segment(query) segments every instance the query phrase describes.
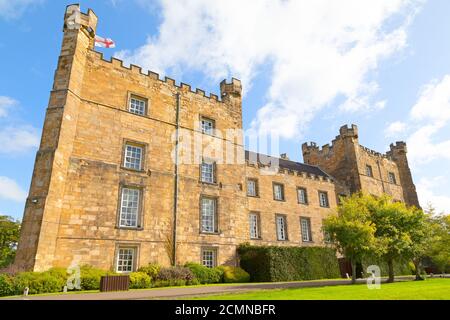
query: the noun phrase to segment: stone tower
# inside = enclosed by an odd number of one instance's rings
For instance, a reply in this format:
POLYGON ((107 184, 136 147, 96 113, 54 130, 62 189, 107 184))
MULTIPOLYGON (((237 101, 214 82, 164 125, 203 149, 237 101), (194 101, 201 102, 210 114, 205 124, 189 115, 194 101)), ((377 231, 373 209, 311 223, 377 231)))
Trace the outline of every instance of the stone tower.
POLYGON ((23 269, 40 271, 52 266, 56 243, 69 158, 75 133, 87 52, 94 44, 94 38, 97 22, 97 17, 91 9, 87 14, 79 13, 79 5, 69 5, 65 10, 62 47, 58 62, 53 85, 46 114, 40 146, 36 156, 32 179, 28 197, 26 201, 20 240, 15 261, 16 265, 23 269), (76 22, 80 25, 72 29, 66 22, 72 15, 78 15, 76 22))
POLYGON ((339 135, 333 140, 331 145, 324 145, 321 150, 315 143, 303 143, 302 150, 305 163, 319 166, 322 169, 329 173, 339 181, 345 184, 349 189, 351 193, 361 190, 374 195, 380 195, 385 193, 391 195, 395 200, 402 201, 409 205, 420 207, 406 156, 406 144, 398 141, 396 145, 391 144, 390 151, 385 154, 380 153, 360 145, 358 139, 358 129, 356 125, 349 127, 346 125, 340 128, 339 135))

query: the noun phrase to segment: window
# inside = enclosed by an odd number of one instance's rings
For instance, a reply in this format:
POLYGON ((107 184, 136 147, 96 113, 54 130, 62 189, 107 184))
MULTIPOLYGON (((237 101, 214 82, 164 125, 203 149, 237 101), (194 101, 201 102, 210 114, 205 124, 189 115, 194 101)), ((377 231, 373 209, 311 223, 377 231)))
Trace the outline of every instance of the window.
POLYGON ((125 273, 132 272, 134 271, 134 267, 136 248, 128 248, 122 247, 118 249, 117 255, 117 259, 116 272, 121 273, 125 273))
POLYGON ((208 233, 213 233, 217 232, 217 203, 216 199, 203 197, 201 200, 201 232, 208 233))
POLYGON ((147 100, 133 96, 130 98, 129 107, 129 112, 140 115, 145 115, 146 113, 147 104, 147 100))
POLYGON ((373 177, 373 173, 372 168, 370 165, 366 165, 366 175, 370 177, 373 177))
POLYGON ((215 163, 211 162, 203 161, 201 165, 201 181, 203 182, 210 183, 214 183, 215 181, 215 163))
POLYGON ((319 202, 321 207, 329 207, 328 197, 327 192, 319 191, 319 202))
POLYGON ((259 214, 257 213, 252 213, 249 215, 250 223, 250 238, 253 239, 259 239, 260 237, 259 217, 259 214))
POLYGON ((203 266, 210 268, 212 268, 216 266, 217 264, 217 250, 215 249, 203 248, 202 251, 202 261, 201 261, 203 266))
POLYGON ((134 188, 122 188, 121 195, 120 216, 119 227, 138 227, 138 218, 140 207, 139 209, 140 203, 140 196, 141 190, 134 188))
POLYGON ((142 147, 130 144, 126 144, 125 146, 124 163, 124 167, 127 168, 136 170, 140 170, 142 169, 142 165, 143 149, 142 147))
POLYGON ((277 239, 281 241, 283 241, 287 240, 287 229, 286 216, 282 215, 277 215, 276 218, 277 235, 277 239))
POLYGON ((394 173, 390 172, 388 174, 389 182, 393 184, 396 184, 396 178, 394 173))
POLYGON ((257 180, 255 179, 248 179, 247 182, 247 194, 248 196, 252 196, 254 197, 258 196, 258 189, 257 180))
POLYGON ((279 201, 283 201, 284 199, 284 186, 282 184, 274 183, 273 186, 274 199, 279 201))
POLYGON ((213 135, 214 133, 214 129, 215 125, 214 120, 209 119, 204 117, 202 117, 201 120, 201 125, 202 133, 213 135))
POLYGON ((297 191, 298 199, 298 203, 305 204, 309 203, 308 202, 307 195, 307 190, 304 188, 298 188, 297 191))
POLYGON ((301 225, 301 229, 302 241, 305 242, 310 242, 312 241, 311 230, 311 222, 309 218, 301 218, 300 221, 301 225))

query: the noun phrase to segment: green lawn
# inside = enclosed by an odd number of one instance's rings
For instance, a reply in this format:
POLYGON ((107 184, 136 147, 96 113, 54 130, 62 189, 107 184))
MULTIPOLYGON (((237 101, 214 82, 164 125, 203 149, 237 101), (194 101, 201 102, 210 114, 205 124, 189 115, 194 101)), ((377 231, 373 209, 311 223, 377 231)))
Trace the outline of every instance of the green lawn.
POLYGON ((275 290, 263 290, 239 294, 233 294, 215 295, 199 297, 198 299, 213 300, 231 299, 232 300, 407 300, 411 299, 418 300, 425 300, 429 299, 436 300, 450 300, 450 279, 428 279, 424 281, 414 281, 400 282, 388 284, 382 283, 380 289, 375 289, 369 290, 365 284, 349 285, 333 286, 313 288, 303 288, 275 290))

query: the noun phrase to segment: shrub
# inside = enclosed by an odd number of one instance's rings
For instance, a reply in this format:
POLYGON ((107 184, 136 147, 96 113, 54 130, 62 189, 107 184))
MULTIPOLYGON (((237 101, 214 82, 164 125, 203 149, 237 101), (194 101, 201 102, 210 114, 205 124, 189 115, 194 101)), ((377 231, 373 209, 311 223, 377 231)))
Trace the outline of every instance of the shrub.
POLYGON ((46 273, 65 282, 67 282, 67 280, 69 276, 66 269, 64 268, 55 267, 50 269, 46 272, 46 273))
POLYGON ((221 267, 217 267, 223 271, 223 282, 228 283, 239 283, 248 282, 250 281, 250 277, 249 273, 242 269, 242 268, 230 266, 219 266, 221 267))
POLYGON ((287 247, 265 246, 256 246, 242 245, 238 249, 242 268, 250 274, 252 281, 291 281, 336 278, 340 277, 339 266, 335 250, 330 248, 318 247, 287 247))
POLYGON ((113 275, 114 273, 109 271, 101 270, 103 269, 98 269, 88 265, 84 265, 80 267, 81 285, 81 289, 84 290, 99 290, 101 277, 107 275, 113 275))
POLYGON ((185 264, 185 267, 189 268, 195 276, 199 283, 203 284, 214 283, 218 283, 222 281, 223 272, 224 271, 218 268, 209 268, 199 264, 190 262, 185 264))
POLYGON ((130 289, 139 289, 150 288, 151 286, 151 278, 147 273, 141 272, 133 272, 129 274, 130 280, 130 289))
POLYGON ((185 267, 169 267, 167 268, 161 268, 156 278, 156 280, 163 281, 182 280, 186 283, 195 279, 194 275, 190 269, 185 267))
POLYGON ((153 283, 153 287, 161 287, 178 286, 183 286, 187 284, 186 280, 174 279, 170 280, 158 280, 153 283))
POLYGON ((147 275, 151 277, 151 279, 155 279, 157 276, 161 268, 158 264, 150 263, 148 265, 140 267, 137 271, 146 273, 147 275))
POLYGON ((13 279, 8 275, 4 274, 0 274, 0 296, 7 296, 14 295, 15 293, 13 279))
POLYGON ((14 290, 15 294, 22 294, 25 288, 28 287, 29 289, 29 294, 51 293, 56 292, 61 292, 66 282, 63 279, 56 277, 48 272, 23 272, 18 274, 17 274, 13 281, 14 281, 14 290))

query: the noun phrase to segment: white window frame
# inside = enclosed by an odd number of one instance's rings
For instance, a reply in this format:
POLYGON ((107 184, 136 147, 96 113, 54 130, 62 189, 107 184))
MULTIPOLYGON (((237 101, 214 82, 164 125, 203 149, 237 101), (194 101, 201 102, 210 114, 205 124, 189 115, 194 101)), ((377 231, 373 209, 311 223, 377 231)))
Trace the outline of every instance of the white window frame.
POLYGON ((319 201, 320 207, 324 207, 325 208, 329 207, 329 204, 328 193, 324 191, 318 191, 319 197, 319 201), (325 197, 322 197, 323 196, 325 197))
POLYGON ((123 164, 125 168, 136 170, 142 170, 142 168, 144 149, 142 146, 140 146, 130 143, 126 143, 125 145, 124 156, 124 162, 123 164), (137 155, 139 152, 139 156, 137 155))
POLYGON ((277 240, 281 241, 285 241, 288 240, 287 231, 287 225, 286 216, 282 215, 276 215, 276 220, 277 236, 277 240))
POLYGON ((212 119, 205 117, 201 117, 200 121, 202 133, 210 135, 212 135, 214 134, 215 126, 215 121, 212 119))
POLYGON ((249 218, 250 234, 250 238, 253 239, 260 239, 260 218, 258 213, 253 212, 249 214, 249 218))
POLYGON ((388 174, 389 182, 393 184, 396 184, 396 178, 395 173, 391 172, 388 172, 388 174))
POLYGON ((275 200, 280 201, 284 201, 284 188, 283 184, 275 183, 273 183, 273 195, 275 200), (279 194, 278 195, 277 190, 277 189, 279 190, 279 194), (277 196, 279 195, 279 197, 277 196))
POLYGON ((146 115, 147 109, 147 105, 148 101, 145 99, 134 96, 131 96, 129 100, 129 112, 134 114, 141 115, 146 115))
POLYGON ((298 203, 303 204, 308 204, 307 192, 306 188, 300 187, 298 187, 297 190, 298 203), (300 195, 301 193, 303 196, 303 200, 302 197, 300 195))
POLYGON ((257 180, 255 179, 247 179, 247 196, 255 197, 258 196, 257 185, 257 180), (251 183, 253 186, 251 189, 249 186, 251 183), (250 192, 252 189, 253 193, 250 192))
POLYGON ((217 266, 217 249, 213 248, 202 248, 201 253, 201 264, 209 268, 213 268, 217 266))
POLYGON ((141 190, 137 188, 127 187, 121 187, 120 204, 119 227, 132 228, 137 228, 139 224, 140 209, 141 203, 141 190), (134 223, 129 223, 134 220, 134 223), (132 198, 128 197, 131 195, 132 198), (133 198, 137 196, 134 200, 133 198), (133 220, 133 215, 135 216, 133 220))
POLYGON ((201 197, 200 204, 201 208, 200 209, 200 229, 202 233, 217 233, 217 200, 216 198, 206 197, 201 197), (210 202, 211 205, 212 203, 212 212, 210 212, 206 211, 211 209, 205 207, 206 202, 210 202))
POLYGON ((119 273, 129 273, 134 271, 137 251, 136 247, 123 246, 119 246, 117 250, 116 265, 116 272, 119 273), (126 254, 128 260, 123 259, 126 254), (131 262, 129 259, 130 254, 131 256, 131 262))
POLYGON ((215 183, 215 164, 214 162, 210 162, 203 160, 202 165, 201 163, 200 168, 201 182, 211 183, 215 183))
POLYGON ((300 220, 301 227, 301 231, 302 241, 305 242, 312 242, 311 226, 311 222, 310 218, 301 217, 300 220))

